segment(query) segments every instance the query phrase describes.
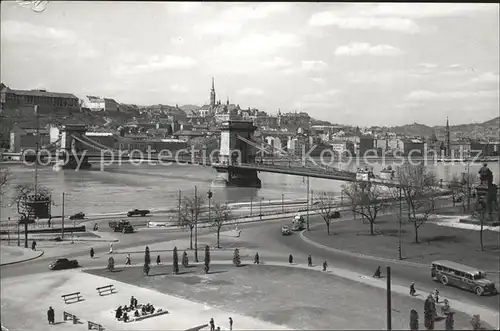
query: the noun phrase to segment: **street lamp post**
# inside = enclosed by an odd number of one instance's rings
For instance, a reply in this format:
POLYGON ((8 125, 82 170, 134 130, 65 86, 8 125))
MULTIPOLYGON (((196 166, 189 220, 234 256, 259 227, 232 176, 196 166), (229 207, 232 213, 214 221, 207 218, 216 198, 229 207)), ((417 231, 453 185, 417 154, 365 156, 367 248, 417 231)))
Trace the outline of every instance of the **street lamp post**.
POLYGON ((264 199, 265 198, 261 197, 260 202, 260 210, 259 214, 261 220, 262 218, 262 202, 264 199))
POLYGON ((391 294, 391 268, 388 266, 386 271, 387 275, 387 286, 386 284, 387 290, 387 330, 390 331, 392 330, 392 319, 391 312, 392 314, 391 294))
POLYGON ((284 194, 282 194, 282 208, 281 209, 283 214, 284 210, 284 194))
POLYGON ((61 214, 62 220, 61 237, 61 239, 64 239, 64 228, 65 210, 65 194, 63 191, 62 196, 62 216, 61 214))
POLYGON ((197 192, 197 188, 195 185, 194 207, 195 226, 195 261, 198 262, 199 262, 198 257, 198 249, 197 245, 198 239, 197 235, 198 221, 198 209, 196 209, 200 207, 198 205, 197 192))
POLYGON ((252 208, 253 202, 253 198, 251 195, 250 200, 250 216, 252 216, 252 208))
POLYGON ((208 203, 208 215, 209 225, 211 222, 211 199, 213 195, 213 194, 210 189, 207 193, 208 203))
POLYGON ((307 231, 310 231, 309 214, 309 208, 310 204, 309 197, 309 177, 307 177, 307 190, 306 197, 307 201, 306 214, 306 225, 307 231))

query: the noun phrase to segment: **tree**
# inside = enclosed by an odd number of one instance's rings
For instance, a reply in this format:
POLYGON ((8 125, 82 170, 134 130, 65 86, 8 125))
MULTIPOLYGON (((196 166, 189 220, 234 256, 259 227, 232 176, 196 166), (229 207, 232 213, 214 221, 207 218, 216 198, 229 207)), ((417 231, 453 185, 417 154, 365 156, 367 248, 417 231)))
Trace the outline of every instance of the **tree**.
POLYGON ((233 258, 233 264, 237 267, 239 267, 241 265, 241 261, 240 257, 239 250, 237 247, 234 251, 233 258))
POLYGON ((186 251, 183 252, 182 263, 183 267, 188 267, 189 263, 188 255, 187 255, 186 251))
POLYGON ((143 267, 143 273, 147 276, 149 275, 150 267, 150 265, 145 263, 143 267))
POLYGON ((206 245, 205 248, 205 252, 204 267, 205 273, 208 274, 210 267, 210 249, 208 245, 206 245))
POLYGON ((144 264, 149 266, 151 262, 149 246, 146 246, 145 251, 145 260, 144 264))
POLYGON ((379 212, 386 208, 388 204, 387 200, 384 200, 382 191, 379 185, 373 185, 372 183, 360 182, 359 183, 355 182, 344 188, 343 191, 348 200, 352 210, 356 214, 358 214, 367 219, 370 225, 370 234, 374 236, 374 224, 379 212))
POLYGON ((418 313, 416 310, 412 309, 410 312, 410 330, 413 331, 419 330, 419 318, 418 313))
POLYGON ((428 171, 425 165, 421 164, 415 165, 407 163, 399 167, 398 188, 394 191, 399 197, 399 188, 401 191, 402 198, 408 206, 408 219, 414 226, 415 242, 419 243, 418 231, 421 226, 424 225, 434 211, 435 207, 435 203, 436 193, 438 185, 434 174, 428 171))
POLYGON ((226 222, 230 219, 231 212, 227 204, 225 204, 215 203, 213 207, 214 214, 214 218, 212 220, 212 226, 216 228, 217 234, 217 248, 220 248, 220 233, 221 229, 225 223, 226 222))
POLYGON ((198 218, 201 213, 204 201, 203 197, 199 195, 200 196, 194 197, 185 196, 183 200, 183 208, 181 208, 181 221, 183 226, 188 226, 190 231, 190 249, 193 249, 193 230, 196 225, 198 218))
POLYGON ((48 218, 50 213, 49 213, 51 201, 50 190, 44 187, 40 186, 35 187, 34 185, 28 184, 17 185, 15 189, 16 193, 13 199, 17 206, 17 210, 22 219, 26 220, 33 219, 37 217, 48 218))
POLYGON ((473 173, 464 174, 464 176, 460 179, 458 176, 454 175, 450 183, 450 188, 452 191, 453 201, 454 206, 456 202, 460 202, 462 206, 463 212, 470 211, 470 203, 472 196, 473 185, 476 181, 476 177, 473 173))
POLYGON ((445 326, 445 330, 454 330, 454 312, 450 312, 446 315, 445 326))
POLYGON ((434 300, 433 299, 431 295, 429 295, 429 296, 424 303, 424 323, 427 330, 434 330, 434 318, 436 313, 434 300))
POLYGON ((330 232, 330 227, 332 216, 332 212, 334 211, 335 201, 333 196, 327 195, 325 191, 323 194, 319 194, 315 199, 314 205, 317 205, 319 213, 323 219, 326 225, 327 229, 327 233, 329 236, 330 232))
POLYGON ((174 274, 178 274, 179 272, 178 255, 177 247, 174 247, 173 252, 173 270, 174 274))
POLYGON ((112 272, 113 270, 114 272, 114 266, 115 262, 113 257, 109 257, 108 261, 108 265, 107 267, 108 271, 112 272))
POLYGON ((7 183, 9 179, 9 173, 8 169, 0 169, 0 194, 2 194, 2 189, 7 183))
POLYGON ((472 214, 472 217, 475 217, 479 219, 480 223, 480 229, 479 233, 480 237, 480 243, 481 251, 484 251, 483 235, 484 227, 484 223, 486 216, 486 211, 487 207, 485 201, 481 200, 482 201, 478 201, 475 205, 475 209, 472 214))

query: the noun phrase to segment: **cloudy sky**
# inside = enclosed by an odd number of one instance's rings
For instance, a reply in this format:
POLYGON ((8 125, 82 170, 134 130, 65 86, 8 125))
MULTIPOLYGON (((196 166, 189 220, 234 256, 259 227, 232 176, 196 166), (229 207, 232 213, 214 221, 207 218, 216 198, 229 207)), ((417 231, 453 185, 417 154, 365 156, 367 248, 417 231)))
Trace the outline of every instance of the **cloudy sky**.
POLYGON ((140 104, 203 104, 208 102, 211 77, 215 77, 217 95, 224 102, 227 98, 243 107, 255 107, 275 114, 277 110, 306 111, 314 117, 338 123, 361 125, 395 125, 417 122, 432 125, 443 124, 448 115, 452 124, 484 121, 499 115, 499 4, 390 4, 296 3, 246 3, 48 2, 45 12, 37 13, 12 1, 2 1, 1 9, 1 80, 10 87, 22 89, 45 88, 51 91, 70 92, 78 96, 90 94, 115 98, 120 102, 140 104))

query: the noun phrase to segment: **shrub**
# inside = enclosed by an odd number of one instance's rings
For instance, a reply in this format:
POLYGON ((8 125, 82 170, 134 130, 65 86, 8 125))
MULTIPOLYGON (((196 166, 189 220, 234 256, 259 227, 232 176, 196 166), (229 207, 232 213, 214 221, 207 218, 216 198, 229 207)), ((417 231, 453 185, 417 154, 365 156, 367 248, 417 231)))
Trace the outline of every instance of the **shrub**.
POLYGON ((240 254, 239 253, 239 249, 236 248, 233 255, 233 264, 237 267, 239 267, 241 264, 240 254))
POLYGON ((179 273, 178 256, 177 247, 174 247, 173 252, 173 271, 176 275, 177 274, 179 273))
POLYGON ((204 265, 205 273, 209 274, 208 273, 210 268, 210 249, 208 245, 206 245, 205 248, 205 256, 204 265))

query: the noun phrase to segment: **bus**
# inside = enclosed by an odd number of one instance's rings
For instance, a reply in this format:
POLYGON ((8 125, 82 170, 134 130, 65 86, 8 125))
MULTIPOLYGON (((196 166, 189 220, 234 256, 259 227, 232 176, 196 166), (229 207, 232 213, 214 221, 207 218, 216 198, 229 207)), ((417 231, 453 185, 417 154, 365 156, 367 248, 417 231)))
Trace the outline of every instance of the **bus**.
POLYGON ((438 281, 445 285, 452 285, 466 290, 475 292, 478 295, 489 294, 493 294, 497 293, 494 283, 486 278, 486 272, 461 264, 450 261, 442 260, 432 262, 431 276, 434 281, 438 281))

